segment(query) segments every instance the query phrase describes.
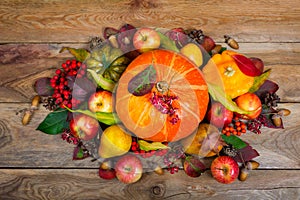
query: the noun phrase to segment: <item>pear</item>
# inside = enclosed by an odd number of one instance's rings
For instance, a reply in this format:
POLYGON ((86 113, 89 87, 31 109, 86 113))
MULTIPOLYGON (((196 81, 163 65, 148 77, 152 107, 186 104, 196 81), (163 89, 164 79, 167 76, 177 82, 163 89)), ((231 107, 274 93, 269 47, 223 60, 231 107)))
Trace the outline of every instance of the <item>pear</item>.
POLYGON ((182 54, 192 61, 195 65, 199 67, 200 66, 203 64, 203 57, 202 52, 199 46, 193 43, 189 43, 180 49, 181 54, 182 54))
POLYGON ((199 127, 198 128, 194 133, 187 137, 181 140, 181 143, 183 146, 185 153, 193 155, 198 155, 202 157, 210 157, 215 155, 222 149, 223 145, 220 139, 220 133, 217 127, 207 123, 200 123, 199 127))
POLYGON ((130 149, 132 141, 132 137, 121 128, 121 127, 117 125, 113 125, 105 129, 100 138, 100 143, 98 151, 99 156, 103 158, 109 158, 122 155, 128 152, 130 149))

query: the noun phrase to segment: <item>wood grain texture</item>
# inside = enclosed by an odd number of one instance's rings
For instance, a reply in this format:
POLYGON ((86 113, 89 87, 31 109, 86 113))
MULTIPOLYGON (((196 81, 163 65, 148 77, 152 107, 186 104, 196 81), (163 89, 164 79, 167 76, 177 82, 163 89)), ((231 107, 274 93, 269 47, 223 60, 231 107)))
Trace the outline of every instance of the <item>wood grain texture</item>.
POLYGON ((188 28, 192 27, 204 29, 207 34, 220 41, 223 40, 223 35, 228 34, 233 36, 243 42, 300 42, 300 37, 299 9, 297 0, 282 1, 278 0, 258 1, 243 1, 233 0, 229 2, 211 1, 178 0, 174 1, 170 0, 157 0, 153 1, 149 0, 116 0, 112 1, 96 0, 83 1, 79 0, 67 1, 60 2, 54 1, 42 1, 35 0, 25 1, 11 0, 9 1, 1 1, 0 6, 0 43, 29 42, 85 42, 87 37, 97 35, 105 26, 112 26, 117 28, 126 22, 133 24, 138 27, 147 26, 168 28, 181 27, 188 28))
MULTIPOLYGON (((24 104, 2 103, 0 106, 2 116, 0 116, 0 155, 3 155, 0 161, 0 167, 4 168, 7 167, 43 168, 47 167, 56 168, 98 167, 99 162, 91 162, 91 158, 80 161, 73 161, 72 156, 74 145, 69 144, 61 139, 59 135, 54 136, 45 134, 35 130, 38 125, 45 117, 47 113, 43 107, 36 112, 31 122, 28 126, 22 126, 20 118, 15 115, 16 110, 28 107, 31 104, 24 104)), ((292 114, 284 119, 285 129, 263 129, 261 136, 252 133, 246 134, 243 138, 253 146, 261 155, 257 159, 261 164, 261 169, 300 169, 300 143, 298 131, 300 124, 298 119, 300 119, 299 104, 286 103, 279 106, 291 110, 292 114)))
POLYGON ((300 175, 297 170, 260 170, 252 171, 248 179, 243 183, 236 181, 228 187, 228 185, 217 183, 211 176, 210 172, 208 171, 198 178, 187 177, 183 171, 173 175, 166 173, 162 176, 155 174, 143 174, 143 178, 136 183, 128 185, 121 183, 115 179, 109 181, 98 178, 96 169, 69 170, 43 169, 39 170, 13 169, 0 169, 0 197, 7 200, 10 199, 146 199, 208 199, 264 199, 297 199, 300 194, 300 182, 299 184, 300 175))
MULTIPOLYGON (((36 44, 4 44, 0 45, 0 65, 9 64, 21 64, 28 61, 33 59, 68 58, 71 56, 67 51, 59 53, 62 47, 83 48, 89 49, 88 43, 91 39, 87 37, 84 43, 74 43, 36 44)), ((247 43, 239 43, 240 48, 237 51, 246 55, 250 57, 259 57, 263 60, 266 65, 282 64, 289 65, 299 65, 300 63, 299 52, 300 54, 300 43, 258 43, 251 42, 247 43)), ((224 42, 220 42, 221 45, 230 49, 224 42)), ((103 35, 99 32, 99 36, 103 35)))
POLYGON ((51 0, 44 1, 36 0, 1 0, 0 5, 0 162, 0 199, 132 199, 240 199, 300 199, 300 142, 299 138, 300 116, 300 56, 300 17, 299 0, 268 0, 258 1, 248 0, 212 1, 178 0, 67 0, 63 1, 51 0), (44 119, 48 112, 42 107, 36 112, 29 126, 22 126, 20 117, 15 114, 18 110, 30 107, 30 100, 35 95, 32 85, 36 79, 52 75, 62 62, 72 57, 67 52, 59 53, 60 47, 67 46, 76 48, 87 47, 87 42, 94 36, 101 36, 104 28, 108 26, 117 28, 127 22, 138 27, 146 26, 168 28, 180 27, 201 29, 219 43, 224 43, 223 35, 228 34, 238 41, 240 46, 239 51, 250 57, 260 57, 268 68, 272 68, 271 78, 281 86, 278 92, 282 102, 278 106, 289 109, 293 112, 284 119, 285 129, 263 129, 261 135, 249 134, 243 135, 242 139, 250 143, 261 155, 255 159, 260 163, 259 169, 251 172, 246 182, 237 181, 229 185, 218 184, 207 170, 200 178, 190 178, 181 170, 174 176, 166 172, 163 176, 147 172, 138 183, 127 185, 121 183, 117 180, 107 181, 98 178, 98 162, 91 162, 90 158, 80 161, 72 161, 72 154, 74 146, 63 141, 59 135, 53 136, 47 135, 35 130, 39 123, 44 119))

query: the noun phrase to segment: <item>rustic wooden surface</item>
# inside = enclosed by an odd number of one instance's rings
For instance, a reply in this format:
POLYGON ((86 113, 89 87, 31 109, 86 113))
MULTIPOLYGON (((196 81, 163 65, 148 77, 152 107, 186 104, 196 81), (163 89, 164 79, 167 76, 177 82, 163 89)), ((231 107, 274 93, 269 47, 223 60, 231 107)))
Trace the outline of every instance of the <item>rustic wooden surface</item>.
POLYGON ((0 2, 0 146, 0 199, 163 199, 300 199, 300 138, 299 134, 300 122, 300 46, 300 15, 299 2, 295 0, 240 1, 236 0, 227 1, 161 0, 137 0, 119 1, 91 0, 87 1, 73 0, 60 1, 16 0, 5 0, 0 2), (73 146, 63 141, 57 136, 50 136, 34 130, 48 113, 41 107, 29 125, 25 127, 21 125, 20 118, 15 114, 18 110, 28 107, 31 98, 35 95, 32 85, 37 78, 51 75, 70 54, 58 52, 62 46, 85 47, 88 40, 93 36, 100 35, 104 27, 109 26, 117 28, 124 23, 130 23, 137 26, 148 26, 169 28, 178 27, 188 28, 193 27, 203 29, 205 33, 215 38, 217 42, 222 43, 224 34, 228 34, 240 41, 240 52, 263 59, 267 68, 272 68, 271 79, 277 82, 280 86, 278 93, 281 98, 280 106, 291 110, 292 114, 284 119, 285 130, 264 129, 261 135, 248 134, 242 137, 260 152, 261 156, 256 159, 261 165, 258 170, 251 172, 249 179, 245 182, 238 182, 228 185, 219 184, 211 176, 209 171, 199 178, 190 178, 181 171, 173 176, 168 173, 162 176, 152 173, 146 173, 138 183, 130 185, 122 184, 116 180, 106 181, 97 177, 98 163, 88 159, 81 161, 72 161, 73 146))

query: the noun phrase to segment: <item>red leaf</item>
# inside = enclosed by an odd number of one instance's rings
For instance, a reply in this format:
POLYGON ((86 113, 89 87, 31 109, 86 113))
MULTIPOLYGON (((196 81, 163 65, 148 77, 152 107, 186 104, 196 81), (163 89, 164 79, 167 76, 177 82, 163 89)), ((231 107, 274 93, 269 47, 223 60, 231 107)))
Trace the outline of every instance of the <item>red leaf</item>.
POLYGON ((237 154, 234 158, 235 161, 241 163, 249 161, 258 156, 259 156, 259 153, 248 144, 247 145, 247 146, 241 149, 237 150, 237 154))
POLYGON ((252 61, 248 58, 242 55, 236 54, 234 55, 232 55, 232 56, 236 63, 239 68, 245 75, 253 77, 258 76, 261 74, 261 71, 257 68, 256 67, 252 61))
POLYGON ((275 82, 268 80, 266 80, 255 93, 257 95, 260 97, 262 97, 267 93, 272 93, 272 94, 276 92, 279 88, 278 84, 275 83, 275 82))
POLYGON ((45 77, 41 78, 40 78, 35 81, 34 85, 34 89, 38 94, 39 95, 44 97, 51 96, 53 94, 54 90, 50 85, 50 82, 51 78, 45 77))
POLYGON ((90 155, 86 148, 80 144, 78 145, 74 148, 73 155, 73 160, 81 160, 86 158, 90 156, 90 155))

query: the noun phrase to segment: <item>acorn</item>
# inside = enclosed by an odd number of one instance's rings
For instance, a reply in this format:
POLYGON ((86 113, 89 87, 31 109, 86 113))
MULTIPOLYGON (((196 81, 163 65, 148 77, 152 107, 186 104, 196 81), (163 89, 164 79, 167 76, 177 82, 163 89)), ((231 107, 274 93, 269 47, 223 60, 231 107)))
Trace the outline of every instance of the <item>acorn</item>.
POLYGON ((246 168, 242 168, 240 171, 239 177, 238 177, 240 181, 245 181, 247 178, 249 174, 249 170, 246 168))
POLYGON ((234 39, 227 35, 224 35, 225 40, 225 44, 226 42, 231 48, 235 49, 239 49, 239 45, 238 45, 237 41, 234 40, 234 39))
POLYGON ((33 113, 31 110, 26 110, 24 114, 22 119, 22 123, 23 125, 27 125, 30 121, 31 117, 33 113))
POLYGON ((221 51, 222 47, 221 45, 216 45, 211 51, 212 55, 213 55, 217 54, 221 51))
POLYGON ((251 160, 251 161, 246 162, 246 166, 248 170, 254 170, 258 168, 260 164, 258 162, 254 161, 251 160))
POLYGON ((41 97, 38 95, 37 95, 33 97, 31 105, 31 109, 33 110, 37 110, 41 100, 41 97))
POLYGON ((119 46, 116 35, 111 35, 111 37, 110 35, 108 39, 110 43, 114 48, 119 48, 119 46))
POLYGON ((277 127, 280 127, 282 124, 282 120, 279 114, 274 114, 272 117, 273 124, 277 127))
POLYGON ((164 173, 163 169, 159 166, 157 166, 154 170, 155 173, 159 175, 163 175, 164 173))
POLYGON ((281 108, 283 109, 278 109, 278 114, 281 116, 286 116, 290 115, 291 111, 287 109, 281 108))

